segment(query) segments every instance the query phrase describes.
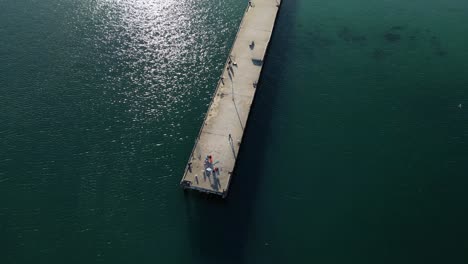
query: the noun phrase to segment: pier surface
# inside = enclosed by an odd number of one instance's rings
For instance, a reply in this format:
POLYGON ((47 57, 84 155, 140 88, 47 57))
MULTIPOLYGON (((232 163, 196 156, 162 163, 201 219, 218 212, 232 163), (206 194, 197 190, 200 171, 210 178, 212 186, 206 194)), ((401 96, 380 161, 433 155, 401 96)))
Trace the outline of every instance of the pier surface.
POLYGON ((249 5, 245 12, 228 58, 199 134, 197 138, 180 184, 184 188, 220 195, 226 197, 247 121, 256 90, 257 83, 259 79, 268 45, 272 34, 276 18, 280 5, 280 0, 253 0, 249 5))

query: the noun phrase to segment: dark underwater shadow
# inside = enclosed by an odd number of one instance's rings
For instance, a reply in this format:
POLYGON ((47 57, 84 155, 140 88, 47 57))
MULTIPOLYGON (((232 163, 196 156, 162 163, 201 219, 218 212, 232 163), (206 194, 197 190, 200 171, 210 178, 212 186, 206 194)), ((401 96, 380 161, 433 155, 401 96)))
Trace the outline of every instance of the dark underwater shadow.
MULTIPOLYGON (((265 60, 263 70, 257 87, 258 91, 251 110, 242 145, 240 149, 237 163, 232 180, 228 197, 224 199, 208 195, 192 192, 185 192, 186 207, 188 219, 187 223, 192 251, 192 259, 194 263, 234 263, 239 264, 245 262, 244 253, 245 246, 248 240, 258 192, 261 188, 262 181, 268 180, 263 171, 264 165, 265 150, 269 140, 273 108, 278 98, 278 93, 280 86, 278 80, 285 74, 284 63, 287 59, 288 42, 292 31, 295 12, 297 5, 296 0, 283 1, 278 15, 275 28, 265 60)), ((181 254, 188 254, 188 252, 181 252, 181 254)))

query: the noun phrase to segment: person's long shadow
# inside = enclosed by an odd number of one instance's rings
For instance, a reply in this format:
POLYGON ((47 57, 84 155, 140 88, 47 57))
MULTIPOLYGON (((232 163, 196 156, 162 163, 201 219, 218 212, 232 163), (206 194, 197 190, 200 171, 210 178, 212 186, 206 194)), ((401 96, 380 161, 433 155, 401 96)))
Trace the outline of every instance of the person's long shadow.
POLYGON ((256 197, 263 180, 269 180, 263 174, 265 151, 271 137, 270 130, 273 109, 277 101, 279 87, 277 82, 284 74, 284 63, 288 58, 287 45, 297 4, 295 0, 284 1, 280 10, 260 80, 257 86, 258 91, 248 121, 231 184, 228 197, 224 200, 218 197, 192 192, 185 193, 187 207, 189 236, 192 249, 192 257, 195 263, 231 263, 240 264, 244 262, 244 249, 249 236, 256 197))
POLYGON ((237 159, 237 156, 235 152, 234 144, 232 138, 229 139, 229 145, 230 143, 231 150, 233 154, 234 159, 237 159))

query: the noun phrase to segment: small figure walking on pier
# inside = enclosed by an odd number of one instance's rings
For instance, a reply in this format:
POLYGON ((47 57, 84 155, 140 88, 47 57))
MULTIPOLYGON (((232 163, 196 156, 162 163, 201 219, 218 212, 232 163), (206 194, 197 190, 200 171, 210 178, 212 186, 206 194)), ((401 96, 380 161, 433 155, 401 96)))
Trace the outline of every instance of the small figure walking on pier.
POLYGON ((253 1, 249 1, 249 7, 253 7, 252 2, 253 1))
POLYGON ((249 44, 250 49, 254 49, 255 45, 254 41, 252 41, 250 45, 249 44))
POLYGON ((188 170, 191 174, 192 172, 192 167, 191 169, 192 162, 189 162, 188 165, 188 170))
POLYGON ((230 133, 229 136, 230 137, 228 137, 230 141, 232 141, 232 137, 230 133))

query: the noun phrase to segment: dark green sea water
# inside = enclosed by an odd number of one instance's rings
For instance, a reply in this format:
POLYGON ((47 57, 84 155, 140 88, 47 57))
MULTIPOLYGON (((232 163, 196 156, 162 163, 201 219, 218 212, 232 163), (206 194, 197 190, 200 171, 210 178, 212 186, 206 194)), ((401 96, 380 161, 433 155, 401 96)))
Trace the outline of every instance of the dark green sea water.
POLYGON ((395 0, 389 1, 357 0, 284 0, 263 72, 229 197, 225 200, 181 191, 178 184, 247 2, 241 0, 0 0, 0 263, 373 263, 468 263, 468 26, 468 2, 464 0, 395 0))

